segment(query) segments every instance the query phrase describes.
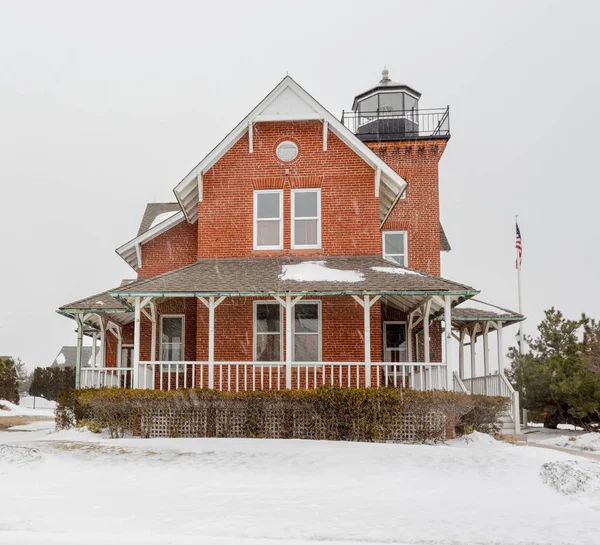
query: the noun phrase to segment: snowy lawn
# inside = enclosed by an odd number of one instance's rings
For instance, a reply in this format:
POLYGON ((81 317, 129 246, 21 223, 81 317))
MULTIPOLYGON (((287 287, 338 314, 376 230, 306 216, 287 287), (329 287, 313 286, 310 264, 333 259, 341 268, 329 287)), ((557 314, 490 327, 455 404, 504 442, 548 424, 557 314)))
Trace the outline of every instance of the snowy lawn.
POLYGON ((455 440, 446 445, 429 446, 278 440, 202 439, 109 439, 80 429, 56 433, 37 422, 30 430, 0 433, 0 543, 15 544, 197 544, 347 544, 596 544, 600 542, 600 464, 553 451, 504 445, 477 433, 472 441, 455 440))
POLYGON ((0 400, 0 417, 30 416, 51 417, 55 416, 54 408, 56 404, 55 402, 43 400, 45 404, 44 408, 38 408, 34 409, 23 405, 23 398, 18 406, 5 400, 0 400))

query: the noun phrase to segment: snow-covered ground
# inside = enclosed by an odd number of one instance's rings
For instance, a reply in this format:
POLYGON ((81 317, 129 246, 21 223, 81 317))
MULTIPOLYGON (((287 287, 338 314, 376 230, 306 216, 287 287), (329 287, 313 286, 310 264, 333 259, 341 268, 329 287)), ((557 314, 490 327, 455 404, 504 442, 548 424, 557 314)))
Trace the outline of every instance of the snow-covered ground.
POLYGON ((20 404, 16 405, 5 400, 0 400, 0 417, 29 416, 54 417, 55 413, 54 412, 55 402, 43 400, 46 401, 43 408, 37 408, 37 402, 35 409, 22 405, 23 399, 22 399, 20 404))
POLYGON ((19 406, 21 407, 33 409, 54 409, 56 406, 56 401, 48 400, 38 396, 22 396, 20 399, 19 406))
POLYGON ((533 430, 524 430, 528 437, 528 441, 543 445, 554 446, 588 452, 596 452, 600 453, 600 433, 588 432, 571 427, 570 429, 566 428, 551 430, 540 428, 533 430))
POLYGON ((481 435, 434 446, 276 440, 206 439, 111 439, 82 430, 52 431, 52 423, 34 423, 22 431, 0 432, 0 543, 15 544, 183 544, 202 543, 255 545, 260 544, 443 544, 553 544, 596 545, 600 540, 600 464, 555 451, 506 445, 481 435))

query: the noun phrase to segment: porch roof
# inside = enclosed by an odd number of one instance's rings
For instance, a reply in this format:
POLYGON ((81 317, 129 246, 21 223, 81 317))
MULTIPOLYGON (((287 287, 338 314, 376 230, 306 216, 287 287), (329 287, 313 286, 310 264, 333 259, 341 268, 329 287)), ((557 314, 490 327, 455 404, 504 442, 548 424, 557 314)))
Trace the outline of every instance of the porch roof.
POLYGON ((188 266, 148 279, 142 279, 115 290, 110 290, 109 294, 125 302, 132 297, 185 297, 208 296, 338 295, 387 295, 387 300, 402 310, 412 310, 428 297, 449 295, 453 297, 455 304, 476 295, 478 291, 471 287, 448 280, 395 265, 376 256, 327 257, 307 258, 278 257, 262 258, 202 259, 188 266))
MULTIPOLYGON (((132 309, 123 302, 116 299, 108 293, 114 290, 107 290, 107 291, 87 297, 59 307, 59 311, 87 311, 105 313, 126 312, 132 309)), ((119 287, 124 287, 123 284, 119 287)))
MULTIPOLYGON (((67 304, 60 307, 57 312, 62 315, 74 319, 78 313, 83 314, 85 324, 96 329, 100 328, 102 320, 106 320, 111 321, 120 326, 130 323, 134 320, 134 314, 131 308, 124 302, 118 300, 110 295, 108 290, 67 304)), ((121 286, 126 285, 122 281, 121 286)), ((87 331, 83 334, 89 334, 87 331)))
POLYGON ((452 309, 451 317, 452 319, 452 327, 457 330, 461 330, 476 327, 478 324, 480 332, 483 332, 483 327, 486 322, 503 322, 504 326, 520 322, 526 319, 525 315, 476 299, 470 299, 468 302, 461 306, 452 309))

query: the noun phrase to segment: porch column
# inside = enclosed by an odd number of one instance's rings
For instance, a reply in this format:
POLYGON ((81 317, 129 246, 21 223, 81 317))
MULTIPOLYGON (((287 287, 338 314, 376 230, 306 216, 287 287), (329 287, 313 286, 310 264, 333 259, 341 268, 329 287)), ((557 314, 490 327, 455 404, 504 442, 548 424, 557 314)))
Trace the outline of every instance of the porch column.
POLYGON ((208 363, 209 361, 208 375, 209 389, 214 389, 214 363, 215 359, 214 355, 215 349, 215 301, 214 296, 210 296, 208 301, 209 301, 208 307, 209 313, 209 328, 208 335, 209 333, 208 346, 208 363))
POLYGON ((372 300, 370 295, 364 295, 364 299, 361 300, 359 296, 354 295, 352 296, 363 308, 364 330, 363 338, 364 342, 365 376, 365 387, 371 387, 371 355, 370 310, 373 304, 380 299, 380 295, 375 296, 372 300))
MULTIPOLYGON (((430 344, 429 323, 429 319, 431 307, 431 300, 428 300, 425 305, 425 310, 423 316, 423 331, 424 353, 424 363, 426 364, 430 363, 430 344)), ((428 382, 425 389, 431 389, 431 367, 427 365, 428 378, 428 382)))
MULTIPOLYGON (((207 307, 209 312, 208 337, 208 385, 209 389, 214 389, 214 372, 215 358, 214 354, 215 350, 215 310, 222 302, 225 298, 225 296, 220 296, 216 301, 214 296, 209 296, 208 299, 204 297, 198 297, 199 300, 207 307)), ((222 388, 221 383, 218 387, 222 388)))
POLYGON ((121 326, 117 326, 117 348, 116 361, 116 365, 119 369, 122 365, 122 328, 121 326))
POLYGON ((464 346, 465 332, 464 328, 460 330, 459 341, 459 376, 462 380, 465 378, 464 373, 464 346))
MULTIPOLYGON (((483 350, 484 372, 483 374, 485 378, 489 375, 489 358, 488 337, 488 333, 490 322, 486 321, 484 326, 483 335, 483 350)), ((488 382, 486 378, 484 382, 484 392, 486 396, 488 393, 488 382)))
POLYGON ((95 331, 92 335, 92 358, 91 360, 92 364, 92 368, 96 366, 97 352, 97 339, 98 335, 95 331))
POLYGON ((286 364, 286 389, 292 389, 292 362, 293 340, 293 309, 292 298, 288 295, 285 300, 285 322, 286 364))
POLYGON ((497 343, 498 365, 498 374, 504 373, 504 365, 503 356, 504 358, 503 349, 503 340, 502 336, 503 322, 498 321, 496 326, 497 332, 497 343))
POLYGON ((292 296, 288 295, 285 297, 285 301, 282 297, 276 295, 275 298, 285 310, 285 348, 286 356, 285 360, 286 366, 286 389, 291 389, 292 387, 293 337, 293 309, 297 302, 302 299, 303 296, 297 296, 292 299, 292 296))
MULTIPOLYGON (((407 332, 407 358, 409 363, 413 362, 413 333, 414 312, 410 312, 408 317, 407 332)), ((412 364, 410 367, 410 386, 415 389, 415 368, 412 364)))
POLYGON ((84 326, 83 321, 83 316, 80 312, 76 314, 77 332, 77 346, 76 355, 75 378, 75 388, 80 390, 81 386, 81 366, 83 355, 83 330, 84 326))
POLYGON ((138 388, 139 382, 140 345, 140 332, 141 310, 141 297, 135 297, 134 331, 134 339, 133 362, 133 387, 134 389, 138 388))
POLYGON ((452 302, 451 297, 447 296, 444 299, 445 306, 444 307, 445 335, 445 346, 446 368, 446 387, 448 391, 453 391, 453 374, 452 351, 452 332, 451 309, 451 304, 452 302))
POLYGON ((150 302, 151 318, 152 325, 151 340, 151 356, 150 358, 152 362, 156 361, 156 347, 157 325, 157 317, 156 306, 154 302, 150 302))
POLYGON ((471 366, 471 378, 474 378, 476 375, 476 339, 477 339, 476 335, 477 327, 473 326, 470 332, 470 344, 471 366))
MULTIPOLYGON (((98 367, 102 368, 106 367, 106 323, 103 318, 100 318, 100 364, 98 367)), ((94 360, 93 364, 94 368, 96 366, 96 362, 94 360)))

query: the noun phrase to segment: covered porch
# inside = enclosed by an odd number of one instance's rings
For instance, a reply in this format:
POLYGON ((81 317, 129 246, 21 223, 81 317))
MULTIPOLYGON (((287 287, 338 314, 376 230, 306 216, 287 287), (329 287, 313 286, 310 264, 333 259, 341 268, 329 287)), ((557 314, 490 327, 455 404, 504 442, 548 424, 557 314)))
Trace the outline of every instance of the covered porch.
POLYGON ((373 387, 390 386, 423 390, 454 389, 456 379, 449 344, 452 340, 451 317, 453 307, 476 294, 476 290, 444 279, 401 268, 375 257, 327 258, 317 261, 281 258, 205 260, 161 276, 137 281, 61 308, 60 312, 74 318, 80 331, 90 326, 100 340, 103 365, 92 369, 79 368, 79 387, 116 386, 149 389, 206 388, 224 391, 242 391, 314 388, 327 385, 346 387, 373 387), (405 326, 405 337, 401 348, 386 350, 384 335, 390 315, 405 326), (117 343, 117 358, 106 364, 107 343, 117 343), (124 356, 123 347, 131 348, 131 356, 124 356), (444 331, 437 320, 443 318, 444 331), (246 344, 244 350, 235 347, 246 344))

